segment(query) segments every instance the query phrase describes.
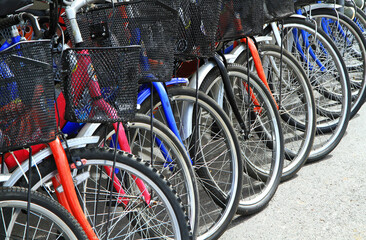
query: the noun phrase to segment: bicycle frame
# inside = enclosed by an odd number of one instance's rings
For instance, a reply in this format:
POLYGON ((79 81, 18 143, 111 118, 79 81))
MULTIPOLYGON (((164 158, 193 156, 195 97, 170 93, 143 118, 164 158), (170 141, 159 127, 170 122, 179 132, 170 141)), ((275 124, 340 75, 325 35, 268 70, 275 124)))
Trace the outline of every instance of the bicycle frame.
POLYGON ((363 28, 366 26, 364 26, 359 22, 357 18, 354 18, 353 20, 360 29, 363 34, 365 33, 365 29, 363 28))
MULTIPOLYGON (((86 146, 88 144, 94 144, 98 142, 99 137, 79 137, 84 135, 90 136, 95 132, 96 128, 100 126, 100 124, 67 124, 63 130, 71 132, 81 129, 77 138, 66 141, 70 147, 79 148, 86 146)), ((48 156, 51 156, 53 151, 56 158, 63 155, 59 149, 57 149, 57 141, 55 144, 51 143, 49 148, 45 145, 38 145, 36 153, 31 157, 34 159, 33 166, 35 166, 48 156)), ((6 183, 9 187, 23 176, 25 172, 29 170, 28 168, 24 168, 29 161, 26 159, 21 162, 14 157, 14 159, 8 159, 9 164, 11 161, 15 162, 19 167, 15 170, 6 183)), ((119 148, 130 153, 131 151, 122 123, 113 124, 115 130, 120 129, 117 135, 119 144, 119 148)), ((73 208, 72 205, 81 205, 73 201, 67 201, 63 194, 58 193, 57 190, 59 185, 58 180, 54 179, 52 181, 56 191, 57 197, 62 205, 71 212, 73 208)), ((134 179, 142 194, 146 203, 150 204, 151 197, 144 184, 141 179, 134 178, 134 179)), ((94 97, 101 93, 98 82, 92 81, 91 85, 86 87, 92 88, 95 90, 90 92, 94 93, 94 97)), ((124 192, 116 176, 114 176, 113 185, 117 191, 123 194, 124 192)), ((168 158, 170 157, 165 148, 161 143, 159 145, 164 156, 168 158)), ((124 198, 117 199, 119 203, 123 202, 126 206, 128 200, 124 198)), ((78 64, 92 65, 91 60, 90 59, 78 64)), ((111 168, 104 168, 109 176, 113 174, 111 168)), ((98 104, 102 107, 106 107, 107 102, 99 101, 98 104)), ((88 236, 91 240, 95 238, 91 232, 88 236)), ((160 141, 159 139, 155 138, 156 143, 160 141)), ((174 84, 178 82, 172 81, 170 82, 174 84)), ((85 221, 80 224, 86 225, 85 221)), ((62 123, 66 121, 61 118, 62 123)), ((56 165, 59 166, 65 166, 64 162, 63 165, 56 165)), ((91 229, 88 225, 86 228, 91 229)), ((113 117, 113 112, 110 117, 113 117)), ((77 197, 73 199, 77 199, 77 197)))

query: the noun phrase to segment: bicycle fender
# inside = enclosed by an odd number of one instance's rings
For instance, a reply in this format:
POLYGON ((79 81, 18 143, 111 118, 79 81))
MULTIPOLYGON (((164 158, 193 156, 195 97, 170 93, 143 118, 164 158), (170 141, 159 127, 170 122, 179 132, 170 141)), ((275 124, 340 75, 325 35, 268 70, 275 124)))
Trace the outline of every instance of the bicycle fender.
POLYGON ((166 82, 165 85, 168 86, 181 84, 185 84, 189 82, 190 81, 186 78, 182 78, 177 77, 173 78, 169 81, 166 82))
MULTIPOLYGON (((199 76, 198 82, 198 86, 199 88, 202 83, 202 82, 208 74, 216 65, 213 61, 207 61, 206 63, 199 68, 198 73, 198 78, 199 76)), ((188 86, 195 89, 196 88, 197 74, 195 74, 197 73, 193 74, 191 78, 188 86)))
POLYGON ((228 63, 235 63, 235 62, 238 57, 245 49, 244 45, 243 44, 239 44, 230 54, 225 54, 225 57, 228 63))
POLYGON ((137 100, 137 104, 140 105, 149 97, 151 93, 151 89, 149 88, 145 88, 141 90, 140 90, 138 94, 137 100))
MULTIPOLYGON (((145 88, 140 91, 139 91, 138 95, 137 104, 140 105, 149 97, 151 93, 149 92, 151 91, 150 88, 145 88)), ((164 84, 167 86, 171 86, 181 84, 187 84, 189 80, 186 78, 172 78, 172 79, 164 84)))
POLYGON ((306 19, 306 17, 302 15, 298 14, 293 14, 288 17, 290 18, 295 18, 306 19))
POLYGON ((93 136, 93 135, 97 129, 100 125, 100 123, 88 123, 84 125, 77 135, 77 138, 86 137, 88 137, 93 136))
POLYGON ((270 42, 274 39, 273 38, 272 36, 254 36, 254 38, 257 43, 262 42, 270 42))
MULTIPOLYGON (((4 184, 4 186, 14 186, 19 179, 29 170, 29 166, 28 159, 27 159, 18 167, 14 170, 11 176, 4 184)), ((93 144, 98 143, 99 139, 98 135, 91 137, 74 138, 67 141, 69 148, 79 148, 83 147, 87 144, 93 144)), ((32 162, 33 162, 32 166, 34 166, 42 162, 47 157, 52 155, 52 150, 48 147, 47 147, 36 154, 32 156, 32 162)), ((66 144, 62 143, 63 148, 66 148, 66 144)))
POLYGON ((321 9, 327 8, 328 9, 338 9, 342 7, 342 6, 338 4, 328 3, 321 3, 317 4, 314 4, 304 7, 305 12, 309 12, 310 10, 321 9))
MULTIPOLYGON (((192 129, 193 109, 194 108, 193 104, 184 104, 183 109, 184 115, 183 113, 182 120, 182 126, 179 133, 182 139, 183 140, 187 139, 192 133, 192 129)), ((210 60, 211 61, 208 61, 198 69, 198 80, 197 79, 197 74, 193 74, 190 80, 188 87, 190 87, 194 89, 196 89, 197 84, 196 86, 197 80, 198 82, 198 89, 209 72, 216 67, 216 63, 214 61, 210 60)))

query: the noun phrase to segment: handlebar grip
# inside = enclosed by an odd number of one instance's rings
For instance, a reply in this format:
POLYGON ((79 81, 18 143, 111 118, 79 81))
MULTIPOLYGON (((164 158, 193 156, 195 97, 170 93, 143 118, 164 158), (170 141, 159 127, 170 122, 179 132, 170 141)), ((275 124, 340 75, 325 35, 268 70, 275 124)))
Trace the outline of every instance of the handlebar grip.
POLYGON ((8 28, 14 25, 16 25, 20 23, 20 20, 17 13, 16 15, 14 15, 1 19, 0 20, 0 29, 3 29, 8 28))

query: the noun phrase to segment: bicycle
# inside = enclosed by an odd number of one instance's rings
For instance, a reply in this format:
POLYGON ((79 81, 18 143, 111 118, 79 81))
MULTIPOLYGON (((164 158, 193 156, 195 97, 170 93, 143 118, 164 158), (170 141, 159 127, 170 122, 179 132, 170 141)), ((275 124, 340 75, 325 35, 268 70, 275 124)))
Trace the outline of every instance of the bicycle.
MULTIPOLYGON (((144 51, 140 55, 140 63, 142 75, 142 82, 152 82, 164 80, 169 68, 169 63, 173 58, 169 54, 170 41, 168 38, 168 33, 175 33, 166 26, 171 27, 173 17, 176 13, 159 2, 158 1, 142 3, 138 2, 125 3, 121 3, 114 5, 109 5, 99 6, 85 14, 78 14, 77 19, 86 45, 91 46, 112 46, 116 44, 131 44, 136 43, 144 45, 144 51), (110 28, 111 39, 106 39, 102 37, 103 33, 91 33, 96 35, 95 39, 86 33, 90 32, 89 26, 84 24, 86 22, 99 26, 101 21, 106 24, 106 28, 110 28), (160 24, 156 24, 152 19, 158 19, 157 15, 147 11, 144 7, 154 8, 161 13, 159 18, 160 24), (159 52, 156 50, 157 46, 163 46, 167 48, 159 52), (127 23, 128 27, 122 31, 118 26, 126 25, 127 23), (167 32, 161 35, 161 31, 167 32), (157 66, 154 62, 158 62, 157 66)), ((194 199, 190 196, 190 201, 186 205, 190 210, 193 229, 196 229, 194 222, 198 211, 196 206, 198 201, 194 199)), ((126 137, 118 134, 118 140, 122 149, 130 151, 126 137)), ((192 173, 185 173, 187 179, 188 185, 195 186, 193 182, 192 173)), ((67 24, 68 30, 73 33, 72 24, 67 24)), ((198 190, 189 190, 188 195, 193 195, 198 190)), ((76 38, 72 44, 77 45, 76 38)), ((179 175, 175 173, 173 177, 179 175)), ((65 23, 69 22, 66 18, 65 23)), ((116 132, 116 127, 114 126, 116 132)))
POLYGON ((350 110, 351 98, 349 78, 345 64, 334 44, 324 32, 311 23, 299 16, 286 18, 279 27, 284 33, 282 41, 277 26, 274 22, 265 29, 265 33, 269 34, 273 32, 277 44, 283 43, 285 49, 291 52, 294 56, 302 65, 312 85, 316 104, 317 118, 317 128, 312 149, 307 160, 309 162, 318 160, 323 158, 333 150, 340 141, 347 127, 350 115, 350 110), (337 93, 337 98, 332 98, 326 94, 328 87, 332 87, 337 93))
MULTIPOLYGON (((307 159, 311 149, 315 132, 315 107, 314 98, 307 77, 303 72, 302 69, 287 51, 279 47, 268 45, 271 38, 258 36, 260 37, 254 37, 255 42, 250 38, 243 38, 227 45, 224 51, 227 61, 245 66, 252 71, 255 69, 259 78, 260 78, 272 95, 280 112, 282 130, 285 137, 285 160, 281 179, 284 180, 290 179, 300 169, 307 159)), ((293 1, 265 1, 264 16, 264 22, 270 24, 277 21, 281 21, 294 13, 294 6, 293 1)))
MULTIPOLYGON (((366 42, 361 31, 354 22, 341 12, 338 11, 334 4, 323 4, 320 6, 312 5, 302 13, 315 21, 318 28, 323 30, 333 41, 336 45, 338 50, 339 50, 346 65, 349 76, 352 96, 351 119, 361 107, 365 101, 366 96, 365 89, 366 70, 364 64, 366 60, 365 51, 366 42)), ((300 14, 303 12, 298 9, 298 13, 300 14)))
MULTIPOLYGON (((182 189, 179 190, 177 189, 181 198, 186 206, 186 210, 190 212, 190 219, 193 227, 195 225, 194 223, 195 219, 194 214, 198 200, 194 197, 197 190, 195 190, 192 172, 192 170, 186 168, 187 163, 185 165, 181 162, 182 158, 181 158, 184 154, 179 156, 178 153, 183 154, 176 151, 168 154, 175 154, 167 157, 173 157, 176 159, 173 161, 177 161, 177 156, 179 161, 169 164, 174 164, 174 174, 170 173, 171 181, 177 181, 172 178, 177 178, 178 176, 182 177, 180 173, 176 170, 184 166, 183 171, 184 171, 185 176, 190 176, 190 178, 184 177, 187 179, 184 183, 189 191, 187 190, 183 195, 182 189), (183 200, 188 198, 189 201, 185 201, 183 200)), ((93 134, 93 133, 100 124, 86 124, 81 131, 80 136, 89 136, 93 134)), ((80 129, 79 124, 66 124, 71 126, 65 126, 63 130, 66 129, 66 134, 68 134, 75 131, 75 128, 80 129), (66 128, 70 128, 67 132, 66 128)), ((119 143, 121 144, 121 148, 129 151, 129 147, 123 139, 126 139, 123 135, 121 138, 119 139, 122 139, 119 143)), ((41 176, 46 175, 52 169, 44 168, 40 168, 42 171, 38 174, 41 176)), ((168 151, 173 148, 171 142, 170 145, 163 145, 163 147, 167 147, 168 151)), ((129 123, 134 125, 140 123, 135 121, 129 123)), ((60 122, 65 122, 61 115, 60 122)), ((167 139, 161 139, 162 142, 167 141, 167 139)), ((59 104, 63 102, 62 101, 58 101, 59 104)), ((168 166, 164 166, 165 170, 168 166)), ((187 162, 187 158, 186 160, 185 158, 185 162, 187 162)), ((159 129, 154 129, 154 131, 159 129)), ((121 132, 118 134, 121 135, 121 132)), ((178 184, 177 182, 174 183, 178 184)), ((182 184, 182 182, 179 183, 182 184)))
MULTIPOLYGON (((65 189, 67 188, 64 186, 65 189)), ((68 164, 66 164, 68 166, 68 164)), ((131 156, 128 156, 131 157, 131 156)), ((73 187, 72 188, 73 189, 73 187)), ((65 191, 67 191, 65 190, 65 191)), ((77 205, 79 205, 77 204, 77 205)), ((65 168, 66 169, 66 168, 65 168)), ((67 168, 68 169, 68 168, 67 168)), ((68 170, 69 171, 69 170, 68 170)), ((76 198, 77 199, 77 198, 76 198)), ((71 208, 72 208, 72 207, 71 208)))
MULTIPOLYGON (((12 81, 19 92, 14 92, 10 101, 15 100, 18 102, 2 102, 2 110, 7 110, 7 112, 3 111, 2 118, 2 146, 1 151, 8 151, 14 148, 26 146, 32 143, 43 142, 53 140, 49 143, 51 148, 55 154, 59 154, 59 158, 57 164, 61 167, 65 166, 65 159, 59 147, 60 143, 55 134, 55 123, 49 116, 54 108, 47 106, 47 99, 52 99, 52 91, 45 94, 45 88, 49 88, 53 85, 45 85, 44 80, 42 76, 29 85, 32 92, 25 92, 19 87, 25 85, 20 82, 33 67, 31 62, 35 60, 30 59, 35 53, 31 51, 38 48, 38 51, 43 51, 44 55, 39 56, 39 59, 44 59, 50 61, 51 58, 50 51, 47 51, 47 43, 49 47, 49 41, 31 42, 20 43, 13 45, 12 49, 7 49, 2 57, 2 62, 6 64, 1 67, 4 74, 4 67, 9 65, 8 78, 12 81), (17 118, 17 114, 25 115, 28 108, 29 114, 36 113, 38 109, 38 117, 35 122, 31 123, 26 115, 20 122, 17 118), (21 127, 20 132, 12 132, 13 126, 8 123, 14 123, 19 122, 24 126, 29 126, 29 131, 25 132, 21 127), (13 54, 17 55, 20 54, 19 59, 25 59, 15 64, 13 54), (39 101, 38 106, 33 104, 38 104, 34 101, 39 101), (45 123, 50 120, 49 126, 45 123), (11 77, 15 77, 14 81, 11 77), (37 134, 36 130, 40 131, 37 134), (29 104, 28 106, 23 104, 29 104)), ((70 202, 76 198, 76 194, 72 190, 68 190, 66 186, 73 186, 70 175, 65 174, 61 180, 65 187, 66 196, 70 202)), ((86 220, 80 212, 81 210, 80 206, 74 206, 70 209, 81 223, 82 219, 86 220)), ((36 69, 47 78, 51 76, 50 70, 45 70, 42 62, 40 62, 36 69)), ((11 83, 6 84, 8 87, 13 86, 11 83)), ((88 228, 84 226, 85 231, 88 228)), ((9 94, 9 91, 5 93, 9 94)))
MULTIPOLYGON (((312 88, 305 72, 295 58, 286 50, 278 46, 262 42, 258 43, 258 51, 262 64, 266 80, 271 91, 280 107, 279 109, 282 129, 285 139, 285 160, 281 180, 285 180, 289 179, 297 173, 306 161, 309 155, 311 150, 316 129, 316 108, 312 88)), ((246 65, 248 60, 246 51, 238 55, 235 61, 241 65, 246 65)), ((253 72, 255 64, 253 64, 253 57, 249 57, 249 67, 253 72)))
MULTIPOLYGON (((245 154, 252 148, 253 152, 257 149, 254 143, 261 144, 261 140, 253 138, 253 143, 251 146, 248 140, 253 136, 260 136, 260 130, 256 131, 252 130, 251 122, 256 122, 255 120, 251 121, 248 114, 247 116, 243 110, 245 105, 250 105, 251 101, 249 96, 253 96, 252 94, 245 94, 245 92, 253 92, 251 82, 244 79, 243 76, 248 76, 246 70, 241 68, 236 68, 235 77, 234 77, 230 76, 230 65, 228 73, 223 62, 217 55, 206 60, 198 70, 196 74, 192 74, 189 86, 193 88, 198 88, 211 96, 216 100, 229 116, 231 120, 235 125, 235 129, 240 139, 240 149, 244 162, 243 186, 241 199, 238 208, 238 213, 243 214, 250 214, 260 210, 267 204, 276 190, 280 180, 283 160, 283 138, 279 121, 268 121, 270 126, 268 128, 264 127, 268 134, 262 134, 264 142, 271 143, 273 147, 266 148, 262 151, 267 151, 268 155, 264 160, 258 161, 253 153, 250 157, 245 154), (216 65, 215 78, 208 81, 203 86, 202 81, 216 65), (235 78, 245 80, 247 90, 236 83, 233 86, 235 78), (214 84, 212 80, 219 85, 214 91, 210 92, 211 88, 214 84), (246 104, 242 104, 244 99, 237 100, 245 95, 246 104), (257 132, 259 134, 251 134, 257 132)), ((265 105, 263 115, 269 114, 275 120, 278 113, 276 107, 271 100, 267 101, 267 97, 272 95, 261 92, 265 105)), ((234 15, 230 14, 226 22, 230 23, 234 15)), ((222 30, 222 35, 228 37, 222 30)), ((241 25, 236 23, 229 26, 241 25)), ((260 123, 260 114, 257 117, 260 123)), ((238 34, 243 34, 240 30, 238 34)), ((256 114, 252 114, 254 119, 256 114)), ((256 94, 252 100, 256 98, 256 94)), ((260 109, 261 105, 256 109, 260 109)), ((268 118, 263 122, 267 122, 268 118)))
MULTIPOLYGON (((241 183, 241 165, 237 146, 236 137, 233 133, 224 113, 215 103, 200 92, 196 94, 194 90, 180 87, 168 87, 166 90, 163 84, 154 82, 153 85, 158 95, 154 92, 151 101, 148 97, 153 92, 145 86, 137 102, 141 105, 140 112, 151 114, 150 106, 153 104, 154 117, 166 123, 181 140, 185 145, 197 174, 198 180, 201 184, 200 199, 209 199, 201 207, 199 239, 210 239, 220 236, 230 221, 236 209, 241 183), (220 126, 211 130, 211 126, 220 126)), ((180 32, 177 41, 176 57, 181 61, 198 57, 204 57, 212 54, 213 46, 213 37, 216 30, 211 21, 216 21, 216 7, 219 2, 213 1, 203 1, 198 4, 185 1, 178 1, 172 6, 180 12, 180 32), (202 23, 205 27, 205 34, 203 35, 201 29, 198 25, 202 23), (196 17, 190 14, 202 13, 196 17), (181 26, 190 22, 188 27, 181 26)), ((174 78, 173 82, 184 82, 178 78, 174 78)))

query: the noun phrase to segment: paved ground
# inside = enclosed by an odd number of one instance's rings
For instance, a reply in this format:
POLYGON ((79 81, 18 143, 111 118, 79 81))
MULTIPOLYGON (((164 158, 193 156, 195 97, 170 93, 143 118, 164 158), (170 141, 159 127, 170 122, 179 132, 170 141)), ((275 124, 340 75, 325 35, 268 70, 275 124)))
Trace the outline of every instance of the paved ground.
POLYGON ((268 206, 258 214, 248 217, 236 217, 220 240, 249 239, 333 239, 353 239, 357 240, 366 239, 366 106, 364 106, 356 117, 350 122, 345 136, 335 150, 324 160, 304 166, 295 178, 280 185, 274 197, 268 206))

